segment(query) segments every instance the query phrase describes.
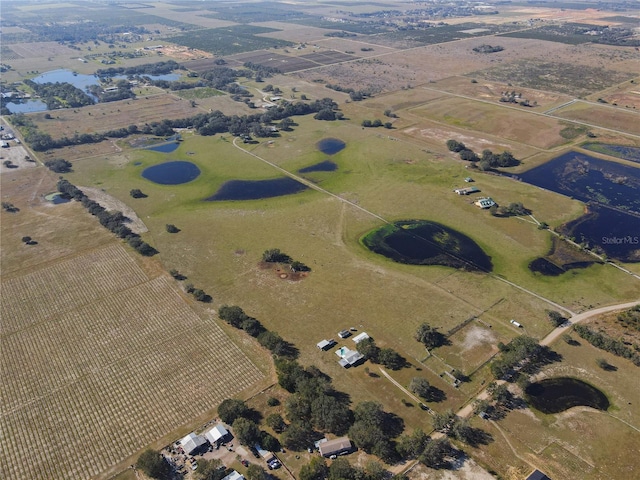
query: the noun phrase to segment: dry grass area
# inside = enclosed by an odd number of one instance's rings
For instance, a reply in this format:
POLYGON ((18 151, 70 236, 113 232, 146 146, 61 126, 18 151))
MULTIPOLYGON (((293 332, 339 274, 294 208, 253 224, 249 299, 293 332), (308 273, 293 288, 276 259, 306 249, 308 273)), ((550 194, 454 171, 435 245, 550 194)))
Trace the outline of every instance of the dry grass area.
POLYGON ((45 113, 35 114, 31 117, 41 131, 49 134, 54 138, 60 138, 64 136, 72 137, 76 133, 87 133, 102 132, 129 126, 161 121, 165 119, 178 119, 195 115, 199 110, 191 106, 190 102, 170 94, 162 94, 145 97, 140 97, 134 100, 125 100, 114 102, 98 104, 78 109, 70 109, 56 110, 49 121, 44 118, 45 113))
POLYGON ((567 107, 561 109, 554 112, 553 114, 569 120, 574 120, 622 132, 626 132, 640 136, 640 112, 607 106, 601 106, 579 102, 576 102, 567 107))

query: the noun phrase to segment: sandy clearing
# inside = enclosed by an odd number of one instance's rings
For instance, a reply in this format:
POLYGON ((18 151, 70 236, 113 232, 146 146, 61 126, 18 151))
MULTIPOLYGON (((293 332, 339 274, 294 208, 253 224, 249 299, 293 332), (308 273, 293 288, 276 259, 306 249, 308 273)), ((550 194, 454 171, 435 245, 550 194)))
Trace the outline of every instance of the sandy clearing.
POLYGON ((144 223, 130 207, 123 202, 109 195, 105 192, 96 188, 79 186, 80 189, 92 200, 98 203, 108 211, 121 211, 125 216, 131 220, 128 224, 128 226, 134 233, 141 234, 147 232, 148 229, 144 223))

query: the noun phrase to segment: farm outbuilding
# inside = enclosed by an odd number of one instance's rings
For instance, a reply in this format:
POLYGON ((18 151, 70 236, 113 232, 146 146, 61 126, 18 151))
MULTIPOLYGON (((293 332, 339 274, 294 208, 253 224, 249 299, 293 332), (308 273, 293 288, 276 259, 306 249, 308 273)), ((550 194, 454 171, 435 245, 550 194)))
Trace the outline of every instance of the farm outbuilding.
POLYGON ((349 438, 345 436, 346 437, 342 437, 320 443, 318 447, 321 455, 325 457, 330 457, 334 455, 340 455, 351 452, 353 450, 353 446, 349 438))
POLYGON ((497 204, 496 203, 495 201, 489 197, 484 197, 486 198, 481 198, 476 201, 474 204, 483 209, 487 209, 497 204))
POLYGON ((336 355, 340 356, 339 364, 344 368, 348 368, 356 365, 364 359, 364 355, 363 355, 357 351, 351 350, 343 346, 336 351, 336 355))
POLYGON ((357 344, 364 340, 369 339, 370 337, 366 332, 362 332, 354 337, 352 340, 357 344))
POLYGON ((211 444, 215 444, 221 441, 224 441, 229 434, 228 430, 221 424, 219 422, 210 429, 206 431, 204 435, 211 444))
POLYGON ((328 340, 325 339, 317 343, 317 348, 324 351, 328 350, 334 346, 335 346, 337 342, 333 339, 328 340))
POLYGON ((244 480, 244 476, 235 470, 234 469, 231 473, 226 476, 221 479, 223 480, 244 480))
POLYGON ((203 437, 192 432, 180 440, 180 444, 185 454, 189 455, 193 455, 205 449, 207 444, 207 440, 203 437))

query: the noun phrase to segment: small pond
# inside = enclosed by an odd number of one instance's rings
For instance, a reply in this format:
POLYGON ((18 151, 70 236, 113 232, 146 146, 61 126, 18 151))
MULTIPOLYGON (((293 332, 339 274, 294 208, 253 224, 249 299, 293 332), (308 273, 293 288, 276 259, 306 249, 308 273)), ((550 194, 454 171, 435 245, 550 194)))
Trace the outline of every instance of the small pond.
POLYGON ((175 141, 173 142, 163 143, 163 144, 147 147, 146 150, 150 150, 163 153, 171 153, 173 152, 179 147, 180 143, 175 141))
POLYGON ((323 172, 328 172, 337 170, 338 167, 337 164, 330 160, 327 160, 320 162, 310 166, 302 168, 297 171, 300 173, 323 172))
POLYGON ((609 408, 609 402, 605 394, 595 387, 578 379, 567 377, 557 377, 542 380, 531 384, 525 389, 526 400, 536 409, 546 414, 552 414, 561 412, 576 406, 586 406, 605 411, 609 408))
POLYGON ((334 138, 326 138, 319 141, 317 145, 318 149, 325 154, 329 155, 333 155, 339 152, 345 148, 346 144, 341 140, 334 138))
POLYGON ((307 186, 289 177, 273 179, 253 181, 233 180, 224 183, 214 195, 205 200, 210 201, 247 200, 252 200, 269 198, 293 194, 300 192, 308 188, 307 186))
POLYGON ((42 112, 48 109, 47 105, 43 101, 36 99, 28 99, 18 103, 14 102, 8 102, 4 104, 11 113, 27 113, 42 112))
POLYGON ((142 172, 142 177, 155 183, 165 185, 175 185, 187 183, 197 178, 201 173, 199 168, 193 163, 185 161, 171 161, 146 168, 142 172))
POLYGON ((60 192, 55 192, 48 194, 45 196, 45 200, 51 202, 56 205, 70 202, 71 199, 66 195, 60 192))
POLYGON ((472 239, 457 231, 439 223, 423 220, 400 221, 381 227, 366 234, 362 239, 363 244, 372 251, 399 263, 418 265, 441 265, 468 270, 492 271, 492 265, 491 258, 472 239))

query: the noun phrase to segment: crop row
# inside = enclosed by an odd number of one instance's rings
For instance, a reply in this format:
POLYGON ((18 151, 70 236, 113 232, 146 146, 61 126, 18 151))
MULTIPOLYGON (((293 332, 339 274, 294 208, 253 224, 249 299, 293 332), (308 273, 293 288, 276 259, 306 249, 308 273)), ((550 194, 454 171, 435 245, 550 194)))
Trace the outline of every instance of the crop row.
POLYGON ((164 279, 156 279, 144 285, 96 303, 65 314, 59 322, 47 322, 28 329, 32 335, 11 335, 11 341, 20 344, 9 352, 3 352, 3 357, 12 361, 18 355, 37 362, 30 370, 23 361, 3 369, 3 398, 18 398, 10 410, 0 415, 0 450, 12 453, 0 459, 0 478, 85 478, 96 474, 219 403, 222 399, 237 393, 261 378, 260 372, 214 322, 202 320, 184 304, 179 296, 164 279), (89 318, 92 326, 103 325, 119 307, 119 322, 129 318, 128 333, 138 340, 128 341, 126 329, 114 331, 108 326, 81 335, 89 318), (22 368, 38 381, 29 395, 16 390, 23 378, 14 383, 8 379, 22 368), (140 308, 132 306, 145 296, 149 315, 139 316, 140 308), (65 378, 49 381, 60 367, 70 372, 65 378), (133 302, 122 302, 129 293, 136 297, 133 302), (112 347, 119 358, 107 356, 112 347), (28 341, 35 337, 43 337, 42 341, 28 341), (113 332, 115 340, 108 338, 113 332))
POLYGON ((0 334, 6 334, 44 320, 55 314, 92 302, 99 298, 134 286, 147 280, 146 275, 128 255, 122 246, 115 245, 47 267, 2 283, 3 292, 1 306, 1 314, 3 321, 0 327, 0 334))

